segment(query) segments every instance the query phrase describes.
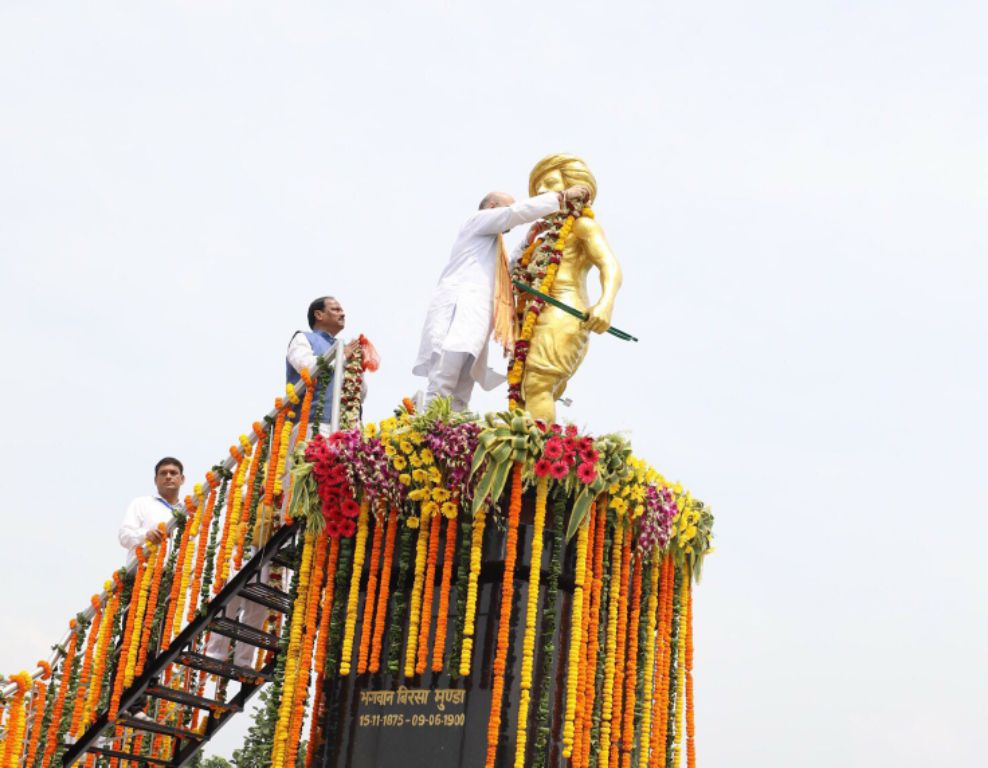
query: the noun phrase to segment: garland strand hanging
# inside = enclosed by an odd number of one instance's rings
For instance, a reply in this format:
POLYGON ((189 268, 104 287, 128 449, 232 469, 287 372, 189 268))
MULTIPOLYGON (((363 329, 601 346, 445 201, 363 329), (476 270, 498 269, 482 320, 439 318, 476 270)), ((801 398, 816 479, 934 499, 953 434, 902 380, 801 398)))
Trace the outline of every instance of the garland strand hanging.
POLYGON ((391 506, 389 510, 385 540, 383 561, 381 566, 380 585, 373 621, 373 632, 368 669, 371 673, 377 673, 380 668, 384 628, 386 623, 393 558, 395 546, 396 531, 400 523, 395 506, 391 506))
POLYGON ((379 574, 381 551, 384 535, 385 520, 383 516, 374 514, 374 529, 364 606, 364 613, 361 623, 361 630, 358 651, 357 674, 364 674, 367 670, 371 639, 374 627, 374 607, 376 603, 379 574))
POLYGON ((522 653, 522 662, 516 738, 515 768, 525 768, 525 758, 532 683, 534 668, 534 656, 542 561, 543 541, 548 491, 548 479, 544 477, 538 480, 536 487, 536 498, 529 571, 528 597, 525 620, 522 653))
POLYGON ((522 462, 515 462, 512 473, 512 484, 505 547, 505 555, 496 649, 492 670, 491 708, 487 736, 487 754, 485 768, 494 768, 500 734, 502 702, 510 633, 510 628, 514 586, 514 576, 517 553, 517 543, 522 494, 522 462))

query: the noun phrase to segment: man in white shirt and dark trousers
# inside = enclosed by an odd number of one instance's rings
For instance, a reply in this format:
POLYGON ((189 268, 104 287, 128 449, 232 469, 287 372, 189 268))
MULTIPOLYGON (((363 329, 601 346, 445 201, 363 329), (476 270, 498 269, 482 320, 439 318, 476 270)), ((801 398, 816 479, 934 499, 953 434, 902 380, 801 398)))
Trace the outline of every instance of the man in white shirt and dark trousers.
POLYGON ((130 553, 147 542, 160 543, 166 538, 158 529, 160 522, 170 526, 174 516, 173 511, 178 506, 180 489, 185 480, 183 464, 177 459, 172 457, 164 457, 155 466, 154 479, 157 495, 138 497, 131 502, 119 529, 118 538, 121 545, 130 553))

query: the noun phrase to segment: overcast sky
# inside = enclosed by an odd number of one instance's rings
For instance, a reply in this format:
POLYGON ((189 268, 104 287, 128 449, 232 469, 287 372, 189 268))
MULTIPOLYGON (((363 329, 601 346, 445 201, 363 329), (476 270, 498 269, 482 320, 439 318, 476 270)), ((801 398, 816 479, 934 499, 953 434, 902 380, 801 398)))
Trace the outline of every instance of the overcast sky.
MULTIPOLYGON (((637 453, 714 506, 716 545, 696 597, 697 744, 703 767, 980 765, 988 748, 988 574, 984 553, 988 499, 988 295, 988 7, 982 2, 670 2, 332 3, 182 2, 82 3, 3 0, 0 6, 0 396, 7 409, 0 475, 4 491, 1 672, 32 668, 123 558, 115 533, 129 499, 152 491, 152 466, 165 453, 184 459, 190 488, 282 391, 284 349, 312 297, 332 292, 348 311, 348 333, 366 333, 384 361, 371 379, 366 415, 380 419, 421 383, 410 375, 426 303, 458 227, 491 188, 524 194, 531 165, 548 152, 583 155, 600 182, 597 215, 626 274, 613 319, 642 343, 595 337, 564 417, 594 432, 628 430, 637 453)), ((240 738, 233 727, 214 743, 227 757, 240 738)), ((474 398, 476 408, 500 408, 504 390, 474 398)))

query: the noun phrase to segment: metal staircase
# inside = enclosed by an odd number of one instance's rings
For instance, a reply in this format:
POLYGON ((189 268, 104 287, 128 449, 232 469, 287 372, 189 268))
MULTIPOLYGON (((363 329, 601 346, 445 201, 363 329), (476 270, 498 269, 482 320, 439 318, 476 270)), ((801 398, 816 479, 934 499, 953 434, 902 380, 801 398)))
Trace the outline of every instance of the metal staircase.
POLYGON ((104 711, 78 740, 67 749, 62 760, 62 766, 72 766, 89 755, 102 756, 132 763, 178 767, 188 764, 203 745, 236 714, 243 711, 248 700, 264 683, 273 679, 274 659, 259 669, 240 667, 205 655, 195 650, 202 647, 205 633, 213 632, 229 637, 235 643, 245 643, 264 651, 277 652, 279 641, 275 635, 244 624, 226 615, 227 608, 236 597, 243 597, 289 617, 291 607, 288 593, 260 582, 261 572, 265 565, 273 563, 290 568, 294 565, 298 524, 281 527, 223 589, 169 645, 147 661, 143 673, 122 693, 117 719, 112 724, 104 711), (236 692, 227 700, 200 696, 164 685, 163 680, 166 670, 179 671, 183 668, 192 669, 238 685, 236 692), (172 757, 168 760, 133 753, 116 748, 111 740, 111 733, 119 727, 173 739, 172 757), (141 714, 141 710, 156 700, 178 707, 183 714, 197 708, 207 715, 205 727, 199 730, 165 724, 141 714))

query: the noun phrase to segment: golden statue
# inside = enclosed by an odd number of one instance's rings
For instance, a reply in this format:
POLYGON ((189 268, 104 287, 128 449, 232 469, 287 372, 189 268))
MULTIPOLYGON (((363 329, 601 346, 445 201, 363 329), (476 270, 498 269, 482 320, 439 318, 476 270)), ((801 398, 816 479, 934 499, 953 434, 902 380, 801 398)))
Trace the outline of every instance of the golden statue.
MULTIPOLYGON (((522 322, 514 359, 509 370, 509 396, 513 405, 523 405, 535 417, 551 423, 555 420, 555 401, 562 396, 569 381, 586 354, 590 331, 603 334, 610 326, 615 298, 622 281, 621 269, 589 207, 570 212, 571 218, 567 224, 567 212, 552 215, 534 225, 530 234, 532 242, 515 267, 515 276, 563 303, 588 314, 587 320, 581 320, 551 305, 531 300, 527 294, 518 293, 519 318, 522 322), (586 283, 591 267, 597 267, 601 286, 601 297, 591 306, 586 283)), ((529 194, 535 195, 581 185, 589 190, 588 206, 596 198, 596 180, 582 159, 571 155, 558 154, 545 157, 532 169, 529 182, 529 194)))

